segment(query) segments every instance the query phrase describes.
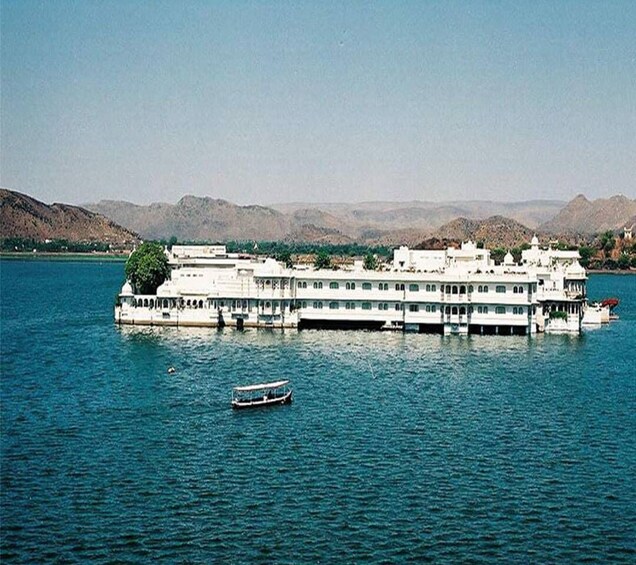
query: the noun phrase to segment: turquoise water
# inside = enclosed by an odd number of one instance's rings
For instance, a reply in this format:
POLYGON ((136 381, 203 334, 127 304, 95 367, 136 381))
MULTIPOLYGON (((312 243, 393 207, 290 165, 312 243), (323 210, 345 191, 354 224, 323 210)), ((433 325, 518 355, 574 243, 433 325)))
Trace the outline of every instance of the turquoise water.
POLYGON ((636 554, 636 276, 592 276, 590 295, 621 297, 620 321, 577 337, 540 335, 535 338, 493 336, 468 338, 359 332, 293 332, 118 328, 112 321, 112 303, 123 278, 123 264, 38 261, 1 261, 1 562, 219 562, 306 563, 459 561, 558 562, 635 562, 636 554), (293 380, 295 401, 291 407, 233 413, 229 403, 232 385, 289 377, 293 380))

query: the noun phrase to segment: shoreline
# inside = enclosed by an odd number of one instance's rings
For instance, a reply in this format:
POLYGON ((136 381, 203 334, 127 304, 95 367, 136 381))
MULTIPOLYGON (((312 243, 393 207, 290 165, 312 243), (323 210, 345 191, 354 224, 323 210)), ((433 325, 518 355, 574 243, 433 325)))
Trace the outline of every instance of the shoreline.
MULTIPOLYGON (((36 259, 71 260, 83 260, 87 261, 94 260, 125 261, 129 258, 129 253, 116 254, 104 252, 75 253, 59 252, 18 252, 4 251, 0 253, 0 259, 31 259, 38 260, 36 259)), ((591 269, 585 271, 590 275, 636 275, 636 269, 619 270, 591 269)))
POLYGON ((69 261, 73 260, 86 261, 106 260, 116 262, 125 262, 128 258, 129 254, 118 254, 98 252, 83 253, 43 252, 0 252, 0 259, 19 260, 19 259, 28 260, 52 260, 69 261))

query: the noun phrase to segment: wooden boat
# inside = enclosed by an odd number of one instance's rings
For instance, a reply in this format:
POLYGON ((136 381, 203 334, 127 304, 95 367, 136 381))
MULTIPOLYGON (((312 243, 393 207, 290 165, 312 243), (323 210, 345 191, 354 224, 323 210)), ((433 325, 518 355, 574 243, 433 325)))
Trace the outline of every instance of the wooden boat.
POLYGON ((232 393, 232 408, 237 409, 261 407, 288 404, 292 403, 292 390, 289 386, 290 380, 284 380, 275 382, 234 387, 232 393))

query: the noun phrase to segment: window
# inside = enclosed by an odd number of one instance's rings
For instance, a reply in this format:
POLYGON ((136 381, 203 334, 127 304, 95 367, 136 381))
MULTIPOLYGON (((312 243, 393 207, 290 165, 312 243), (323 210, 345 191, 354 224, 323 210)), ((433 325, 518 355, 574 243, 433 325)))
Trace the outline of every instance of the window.
POLYGON ((372 287, 371 283, 367 282, 363 282, 365 283, 362 283, 362 289, 365 290, 371 290, 372 288, 372 287))
POLYGON ((427 312, 431 312, 431 305, 426 304, 428 305, 425 306, 425 311, 427 312))
POLYGON ((395 285, 395 290, 398 291, 400 290, 400 285, 401 284, 397 283, 395 285))
POLYGON ((355 303, 353 302, 346 302, 345 304, 345 308, 348 310, 355 310, 355 303))
POLYGON ((497 306, 495 309, 495 313, 498 314, 505 314, 506 312, 506 311, 505 307, 501 306, 497 306))
POLYGON ((308 302, 304 301, 301 303, 302 307, 303 308, 307 308, 307 303, 308 302))
POLYGON ((461 287, 460 285, 460 294, 465 294, 466 292, 466 286, 462 285, 461 287))
POLYGON ((514 307, 513 310, 513 314, 518 315, 523 315, 524 313, 524 308, 522 307, 514 307))
POLYGON ((362 309, 365 310, 371 310, 371 303, 367 302, 363 302, 362 305, 362 309))
POLYGON ((339 289, 339 283, 337 282, 330 282, 329 287, 331 289, 339 289))
POLYGON ((348 290, 355 290, 356 287, 355 282, 347 282, 345 288, 348 290))
POLYGON ((316 289, 322 289, 323 287, 323 283, 320 281, 313 283, 313 288, 316 289))
POLYGON ((418 292, 419 290, 419 285, 417 284, 410 284, 409 287, 409 291, 412 292, 418 292))
POLYGON ((463 305, 461 308, 460 306, 459 314, 462 315, 466 315, 466 309, 463 305))
POLYGON ((307 283, 306 281, 302 281, 298 283, 298 288, 304 289, 303 288, 307 289, 307 283))
POLYGON ((453 306, 452 309, 452 315, 457 315, 458 313, 458 308, 455 306, 453 306))
POLYGON ((452 288, 452 294, 458 294, 458 287, 454 285, 452 288))
POLYGON ((399 311, 403 308, 401 308, 401 304, 397 303, 396 303, 394 307, 395 309, 395 311, 399 311))
POLYGON ((496 288, 496 293, 506 293, 506 287, 503 285, 497 285, 496 288))
POLYGON ((474 291, 474 287, 471 285, 468 286, 468 291, 469 293, 473 293, 474 291))
POLYGON ((419 310, 419 305, 417 304, 410 304, 409 307, 409 311, 412 312, 418 312, 419 310))
POLYGON ((427 283, 425 288, 426 292, 430 292, 431 290, 431 286, 432 285, 428 284, 427 283))
POLYGON ((322 309, 323 307, 323 306, 322 302, 314 302, 313 304, 313 308, 316 309, 322 309))
POLYGON ((339 303, 337 302, 330 302, 329 305, 329 309, 334 310, 340 309, 339 308, 339 303))
POLYGON ((436 311, 436 305, 432 305, 431 310, 431 312, 435 313, 436 311))
POLYGON ((386 291, 388 291, 388 283, 379 283, 379 290, 386 291))
POLYGON ((382 303, 384 304, 380 304, 380 309, 386 311, 388 310, 389 306, 387 303, 382 303))

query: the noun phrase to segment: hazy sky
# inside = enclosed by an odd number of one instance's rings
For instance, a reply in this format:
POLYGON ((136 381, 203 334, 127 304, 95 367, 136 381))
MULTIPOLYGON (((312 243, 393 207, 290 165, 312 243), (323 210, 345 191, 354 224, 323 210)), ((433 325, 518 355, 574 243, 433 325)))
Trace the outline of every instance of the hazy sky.
POLYGON ((323 201, 571 198, 581 192, 594 199, 620 193, 636 198, 636 1, 400 2, 336 2, 91 1, 49 1, 1 0, 1 153, 0 184, 48 202, 82 203, 106 198, 145 203, 155 201, 175 202, 185 194, 207 195, 245 204, 300 200, 323 201))

